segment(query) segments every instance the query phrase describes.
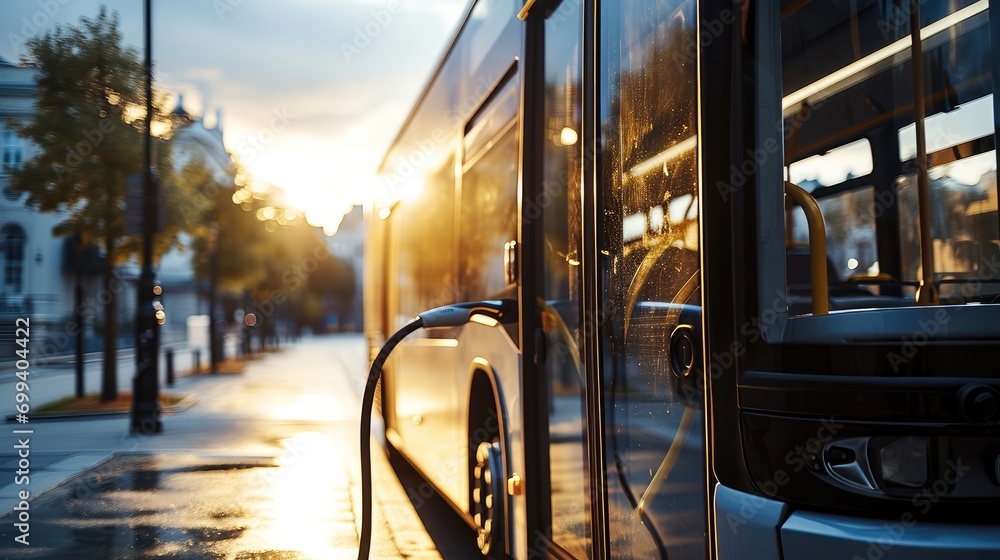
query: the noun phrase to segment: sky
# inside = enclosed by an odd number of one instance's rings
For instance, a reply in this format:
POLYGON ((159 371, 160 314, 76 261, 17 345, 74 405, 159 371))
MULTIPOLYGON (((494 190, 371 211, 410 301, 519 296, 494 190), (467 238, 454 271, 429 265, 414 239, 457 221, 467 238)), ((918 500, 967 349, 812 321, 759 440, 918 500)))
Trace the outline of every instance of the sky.
MULTIPOLYGON (((332 229, 352 204, 362 204, 378 184, 377 167, 439 61, 467 5, 467 0, 153 0, 153 56, 156 67, 154 87, 183 95, 185 109, 194 115, 204 115, 207 126, 214 126, 216 110, 221 110, 226 147, 254 177, 285 189, 289 202, 307 212, 311 222, 332 229)), ((143 42, 143 0, 3 0, 0 4, 0 56, 16 62, 24 55, 23 39, 62 24, 78 24, 80 16, 95 16, 101 4, 120 14, 124 41, 142 51, 143 42)))

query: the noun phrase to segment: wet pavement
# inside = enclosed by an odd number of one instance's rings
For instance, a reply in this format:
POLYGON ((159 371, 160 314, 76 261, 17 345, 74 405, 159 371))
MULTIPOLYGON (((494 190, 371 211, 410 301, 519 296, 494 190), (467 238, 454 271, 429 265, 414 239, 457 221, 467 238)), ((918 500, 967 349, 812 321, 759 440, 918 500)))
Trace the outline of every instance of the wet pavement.
MULTIPOLYGON (((69 484, 65 491, 51 492, 32 504, 31 545, 22 550, 12 546, 1 549, 2 553, 24 558, 232 558, 352 558, 356 553, 356 538, 348 478, 344 472, 310 467, 334 452, 323 445, 322 435, 304 436, 299 441, 314 439, 306 454, 294 459, 288 453, 275 460, 268 457, 210 457, 175 455, 131 456, 113 458, 94 479, 69 484), (302 494, 312 496, 313 500, 302 500, 302 494)), ((288 450, 296 449, 299 444, 290 442, 288 450)))
MULTIPOLYGON (((10 445, 0 455, 0 497, 19 489, 30 489, 28 546, 14 540, 21 534, 14 514, 0 518, 0 558, 101 558, 322 559, 356 558, 361 497, 357 434, 360 387, 367 370, 365 344, 360 336, 316 337, 250 363, 244 375, 185 378, 178 387, 197 396, 198 402, 186 411, 163 417, 164 434, 149 436, 128 435, 128 416, 31 423, 31 483, 15 486, 10 445), (75 461, 86 470, 54 470, 75 461)), ((440 502, 422 503, 418 512, 407 498, 406 488, 420 485, 405 468, 402 485, 383 454, 376 452, 373 465, 376 507, 372 558, 474 558, 477 553, 471 533, 440 502)), ((13 431, 27 426, 6 424, 13 431)))

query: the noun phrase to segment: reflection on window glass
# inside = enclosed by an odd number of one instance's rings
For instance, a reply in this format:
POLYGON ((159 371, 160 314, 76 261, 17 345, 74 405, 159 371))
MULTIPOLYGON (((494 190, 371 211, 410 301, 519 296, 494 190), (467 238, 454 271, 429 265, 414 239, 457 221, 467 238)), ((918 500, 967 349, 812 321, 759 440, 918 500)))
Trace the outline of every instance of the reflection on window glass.
POLYGON ((467 301, 486 299, 499 295, 507 286, 504 273, 504 244, 517 238, 517 177, 518 147, 516 126, 512 126, 495 145, 479 158, 463 175, 462 184, 459 242, 459 276, 461 299, 467 301))
MULTIPOLYGON (((394 225, 393 233, 398 239, 397 265, 398 269, 399 313, 397 329, 423 310, 456 302, 456 284, 454 276, 454 158, 447 158, 427 180, 418 196, 407 197, 387 217, 394 225), (406 235, 417 230, 421 235, 406 235)), ((438 335, 432 330, 427 330, 429 337, 438 335)))
POLYGON ((552 541, 577 558, 591 558, 590 493, 586 429, 585 385, 581 325, 581 195, 582 151, 579 133, 581 129, 581 7, 579 2, 564 1, 546 20, 543 180, 542 186, 544 246, 542 325, 547 344, 545 374, 548 382, 549 480, 552 541))
POLYGON ((613 556, 625 558, 702 558, 705 553, 704 447, 701 405, 692 393, 682 391, 670 369, 670 333, 680 324, 700 324, 696 86, 696 7, 693 1, 659 0, 645 2, 601 3, 601 114, 603 138, 601 202, 604 219, 599 249, 601 274, 605 280, 601 350, 605 365, 604 391, 610 401, 605 410, 605 428, 609 527, 613 556), (670 448, 680 451, 679 459, 671 468, 663 462, 670 448))
POLYGON ((520 82, 513 75, 499 92, 495 93, 493 98, 488 107, 473 117, 466 127, 467 131, 463 141, 464 162, 474 159, 517 115, 520 100, 518 87, 520 82))
POLYGON ((507 22, 516 15, 520 8, 519 3, 513 0, 499 0, 491 2, 480 2, 476 3, 463 32, 468 35, 469 52, 466 71, 470 73, 478 70, 482 62, 488 54, 490 49, 501 35, 507 22), (508 17, 503 17, 505 13, 508 17))

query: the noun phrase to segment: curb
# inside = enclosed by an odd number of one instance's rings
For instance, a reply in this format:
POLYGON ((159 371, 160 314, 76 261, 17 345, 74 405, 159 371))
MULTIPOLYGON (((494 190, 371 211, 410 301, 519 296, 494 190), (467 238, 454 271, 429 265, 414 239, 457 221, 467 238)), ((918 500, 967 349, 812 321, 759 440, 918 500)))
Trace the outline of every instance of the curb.
MULTIPOLYGON (((41 412, 28 415, 31 422, 38 421, 45 421, 81 418, 97 418, 111 416, 126 415, 132 412, 128 409, 109 409, 111 410, 81 411, 41 412)), ((194 405, 198 400, 194 394, 189 394, 181 400, 173 405, 165 406, 161 408, 161 413, 166 414, 174 414, 182 412, 194 405)), ((16 415, 12 414, 5 417, 5 423, 16 423, 16 415)))
MULTIPOLYGON (((70 483, 90 472, 106 464, 117 456, 115 452, 101 453, 89 453, 84 452, 73 454, 52 466, 83 459, 87 464, 72 467, 68 470, 47 468, 31 475, 34 479, 42 478, 44 486, 41 490, 32 492, 28 502, 32 503, 51 491, 70 483), (93 461, 86 458, 92 457, 93 461)), ((0 517, 4 517, 12 513, 17 503, 17 498, 9 498, 5 497, 0 500, 0 517), (8 507, 6 503, 9 499, 11 505, 8 507)), ((9 485, 0 489, 4 494, 15 485, 9 485)))

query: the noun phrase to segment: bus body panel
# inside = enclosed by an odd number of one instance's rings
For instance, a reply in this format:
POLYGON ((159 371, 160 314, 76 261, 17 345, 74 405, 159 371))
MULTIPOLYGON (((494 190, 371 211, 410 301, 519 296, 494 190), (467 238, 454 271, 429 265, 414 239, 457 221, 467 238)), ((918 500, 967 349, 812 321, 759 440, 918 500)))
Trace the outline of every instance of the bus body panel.
POLYGON ((738 491, 717 483, 715 487, 714 503, 719 529, 716 533, 716 541, 719 558, 730 560, 749 560, 763 558, 782 558, 779 528, 789 512, 789 506, 785 503, 767 499, 761 496, 738 491))
POLYGON ((401 444, 398 448, 422 474, 446 496, 457 504, 468 505, 456 498, 463 495, 467 479, 456 476, 456 457, 464 457, 468 447, 461 445, 465 438, 464 423, 460 422, 460 413, 466 409, 460 404, 459 388, 463 385, 465 373, 458 361, 452 339, 417 339, 402 343, 395 352, 398 356, 392 366, 387 386, 391 386, 394 422, 391 426, 399 436, 401 444))
POLYGON ((915 517, 911 514, 888 520, 852 517, 803 511, 793 513, 781 528, 783 559, 788 560, 834 560, 849 559, 912 560, 936 560, 946 557, 950 560, 993 560, 1000 557, 1000 530, 994 525, 953 524, 925 522, 916 523, 915 517))

